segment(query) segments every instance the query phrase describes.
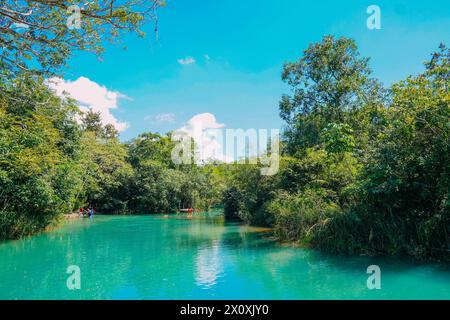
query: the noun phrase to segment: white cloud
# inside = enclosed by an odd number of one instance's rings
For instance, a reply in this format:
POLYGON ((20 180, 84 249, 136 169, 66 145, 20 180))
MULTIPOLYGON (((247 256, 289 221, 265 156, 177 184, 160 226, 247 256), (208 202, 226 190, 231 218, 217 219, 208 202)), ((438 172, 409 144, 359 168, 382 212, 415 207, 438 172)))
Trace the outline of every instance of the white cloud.
POLYGON ((182 65, 188 65, 196 62, 196 61, 193 57, 189 56, 188 57, 180 59, 177 60, 178 63, 182 65))
POLYGON ((150 115, 144 117, 144 120, 151 120, 154 122, 160 123, 164 123, 165 122, 170 123, 175 121, 175 114, 173 113, 161 113, 163 114, 158 114, 154 116, 150 115))
POLYGON ((209 55, 208 54, 204 54, 204 58, 207 60, 210 60, 211 59, 209 55))
POLYGON ((213 114, 209 113, 202 113, 194 116, 182 127, 176 130, 175 134, 191 136, 195 142, 198 149, 199 160, 208 160, 212 159, 227 162, 234 161, 231 157, 226 156, 223 152, 223 147, 220 134, 221 134, 221 129, 225 127, 225 125, 218 122, 213 114))
POLYGON ((91 109, 95 112, 100 112, 103 125, 111 124, 120 132, 128 128, 128 123, 118 121, 111 112, 112 109, 117 109, 119 99, 131 99, 117 91, 110 91, 105 87, 85 77, 80 77, 74 81, 65 80, 60 78, 52 78, 47 81, 48 86, 54 90, 58 96, 67 96, 75 100, 79 103, 79 108, 83 113, 91 109))

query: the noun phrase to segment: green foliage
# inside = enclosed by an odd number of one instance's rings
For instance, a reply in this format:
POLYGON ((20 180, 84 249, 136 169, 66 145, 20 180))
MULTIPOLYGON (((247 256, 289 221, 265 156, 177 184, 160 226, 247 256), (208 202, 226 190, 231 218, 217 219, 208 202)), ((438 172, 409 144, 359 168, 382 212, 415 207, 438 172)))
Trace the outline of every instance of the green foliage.
POLYGON ((449 181, 450 171, 449 144, 450 94, 448 88, 450 81, 449 75, 450 67, 448 60, 449 50, 441 45, 441 51, 433 56, 432 62, 427 64, 427 72, 417 77, 411 77, 394 85, 392 89, 393 98, 387 116, 388 124, 381 135, 368 149, 369 156, 365 164, 363 207, 373 209, 368 211, 368 219, 379 219, 387 222, 374 236, 379 238, 375 242, 378 251, 413 254, 428 256, 440 256, 450 249, 449 234, 450 219, 448 198, 450 185, 449 181))
POLYGON ((156 20, 156 10, 165 4, 160 1, 139 1, 133 0, 108 2, 97 0, 90 1, 83 4, 74 0, 56 0, 52 1, 42 0, 17 1, 13 0, 3 0, 0 9, 0 76, 14 78, 18 73, 29 72, 49 75, 48 74, 57 71, 71 55, 73 51, 82 50, 101 54, 104 50, 101 40, 119 44, 121 35, 126 32, 134 32, 141 36, 145 35, 140 29, 147 20, 156 20), (78 12, 80 23, 79 29, 73 27, 78 12), (80 11, 73 10, 72 5, 79 6, 80 11))
POLYGON ((212 165, 200 167, 194 164, 190 165, 175 165, 170 156, 176 143, 171 138, 171 134, 161 135, 154 133, 144 133, 129 143, 129 162, 133 167, 134 175, 128 190, 129 208, 131 212, 144 213, 176 212, 181 208, 195 208, 199 210, 209 210, 212 206, 217 206, 220 202, 219 196, 223 185, 218 177, 218 172, 212 165))
POLYGON ((315 239, 320 232, 334 217, 340 213, 339 206, 331 200, 333 196, 329 194, 326 189, 317 188, 315 189, 308 189, 300 194, 292 194, 284 192, 280 192, 274 199, 267 204, 267 210, 275 216, 275 234, 281 239, 291 241, 299 241, 305 244, 317 244, 315 239))
MULTIPOLYGON (((127 204, 128 200, 123 196, 127 183, 133 175, 133 170, 131 166, 127 161, 127 148, 115 138, 102 138, 97 131, 84 131, 81 140, 80 146, 81 156, 79 160, 80 167, 83 169, 79 173, 83 182, 83 193, 78 196, 82 205, 89 204, 95 207, 98 211, 106 213, 122 213, 127 212, 127 204)), ((103 128, 100 124, 100 132, 103 132, 103 128)))
POLYGON ((225 219, 230 220, 235 220, 239 219, 239 217, 238 213, 241 212, 243 199, 240 193, 236 187, 231 187, 227 189, 226 189, 223 195, 223 199, 224 213, 225 219))
POLYGON ((298 242, 334 252, 349 254, 405 254, 423 258, 448 259, 450 250, 449 170, 450 68, 450 50, 442 44, 429 62, 424 73, 393 85, 388 94, 370 75, 368 59, 360 58, 353 40, 325 37, 321 43, 311 45, 298 62, 285 64, 283 78, 292 88, 292 96, 283 96, 280 105, 281 116, 287 123, 283 145, 284 154, 278 175, 269 179, 259 176, 251 165, 240 169, 232 177, 227 196, 228 204, 244 221, 254 224, 262 224, 256 217, 264 217, 265 225, 272 225, 279 239, 298 242))
POLYGON ((81 188, 81 181, 77 175, 77 166, 79 138, 79 132, 76 124, 72 119, 76 109, 70 102, 65 102, 56 97, 40 80, 34 81, 28 78, 24 78, 8 84, 1 83, 0 98, 0 239, 19 237, 37 232, 51 224, 63 213, 68 212, 72 209, 81 188))
POLYGON ((128 144, 121 143, 116 136, 115 130, 103 125, 98 114, 91 112, 84 113, 80 126, 74 119, 80 113, 70 100, 62 100, 49 90, 43 81, 30 78, 22 78, 12 83, 1 83, 0 102, 0 239, 17 238, 38 232, 57 222, 63 214, 72 212, 81 206, 94 206, 98 212, 112 214, 177 212, 180 208, 193 207, 200 210, 207 210, 220 204, 224 183, 220 168, 213 165, 175 165, 170 158, 174 143, 169 135, 145 133, 128 144))
POLYGON ((286 148, 290 154, 295 154, 299 148, 311 147, 320 143, 321 131, 332 123, 343 124, 348 120, 349 111, 356 110, 365 104, 376 104, 384 101, 384 93, 378 82, 370 77, 371 71, 368 65, 369 59, 361 57, 353 40, 345 38, 336 39, 332 36, 327 36, 319 43, 313 44, 303 53, 303 57, 296 62, 286 63, 283 68, 282 79, 292 88, 292 95, 283 95, 280 104, 280 116, 288 124, 285 132, 286 148))
POLYGON ((355 146, 355 140, 353 136, 353 129, 347 124, 330 123, 322 130, 321 135, 321 141, 323 141, 327 152, 337 154, 345 152, 352 152, 355 146))
POLYGON ((226 215, 232 217, 237 217, 247 223, 259 226, 268 226, 272 224, 272 219, 264 209, 264 205, 272 196, 275 185, 275 179, 271 176, 264 176, 260 174, 260 165, 236 163, 230 165, 230 170, 228 173, 227 189, 223 196, 224 208, 227 208, 226 215))
POLYGON ((163 136, 156 133, 144 133, 135 139, 129 144, 130 162, 136 167, 141 165, 145 165, 145 161, 152 161, 157 162, 163 164, 167 167, 174 168, 174 164, 171 160, 171 153, 173 148, 175 144, 171 139, 171 135, 165 135, 163 136))

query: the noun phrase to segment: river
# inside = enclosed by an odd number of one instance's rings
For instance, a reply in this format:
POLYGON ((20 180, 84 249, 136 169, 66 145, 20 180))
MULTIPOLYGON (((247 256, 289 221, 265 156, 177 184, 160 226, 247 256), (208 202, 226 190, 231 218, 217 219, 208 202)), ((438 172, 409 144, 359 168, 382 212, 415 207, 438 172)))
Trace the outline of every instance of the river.
POLYGON ((395 258, 334 256, 310 249, 304 249, 280 244, 273 240, 269 230, 251 227, 236 223, 226 223, 217 215, 203 215, 190 219, 182 215, 143 215, 139 216, 95 216, 94 220, 83 219, 67 222, 61 228, 22 240, 10 241, 0 244, 0 299, 432 299, 450 299, 450 265, 421 263, 395 258), (369 276, 366 272, 369 265, 379 265, 381 272, 381 289, 369 290, 366 283, 369 276), (73 275, 66 271, 70 265, 79 268, 80 289, 68 290, 67 279, 73 275))

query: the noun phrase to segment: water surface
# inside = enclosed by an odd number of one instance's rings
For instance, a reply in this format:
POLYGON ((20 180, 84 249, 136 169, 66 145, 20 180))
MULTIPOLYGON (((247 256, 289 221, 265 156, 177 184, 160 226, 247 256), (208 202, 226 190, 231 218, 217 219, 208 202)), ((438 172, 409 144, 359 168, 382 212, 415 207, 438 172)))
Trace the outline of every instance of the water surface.
POLYGON ((421 264, 403 260, 371 257, 347 257, 327 255, 314 250, 281 245, 271 239, 269 231, 233 223, 224 223, 221 217, 198 217, 190 220, 181 215, 155 215, 151 216, 96 216, 92 222, 87 219, 75 220, 56 230, 29 238, 0 244, 0 299, 431 299, 450 299, 450 266, 442 264, 421 264), (365 269, 373 263, 381 267, 381 290, 368 290, 366 283, 368 276, 365 269), (78 265, 81 271, 81 290, 68 290, 66 283, 69 276, 66 272, 69 265, 78 265))

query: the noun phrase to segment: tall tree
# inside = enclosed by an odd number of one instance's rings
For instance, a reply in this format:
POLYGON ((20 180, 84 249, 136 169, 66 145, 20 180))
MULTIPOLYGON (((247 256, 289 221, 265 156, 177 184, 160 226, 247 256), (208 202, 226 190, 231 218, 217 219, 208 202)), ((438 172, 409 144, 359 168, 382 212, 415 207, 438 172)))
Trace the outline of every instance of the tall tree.
POLYGON ((283 95, 280 104, 280 115, 287 123, 286 137, 288 141, 287 147, 292 153, 296 147, 307 147, 319 143, 321 130, 331 123, 341 123, 345 121, 345 111, 354 110, 367 103, 378 103, 382 97, 380 85, 370 77, 371 71, 368 65, 369 59, 361 57, 354 41, 343 37, 336 39, 332 36, 325 36, 321 42, 310 45, 304 52, 302 57, 298 61, 284 64, 282 79, 291 87, 292 95, 283 95))

